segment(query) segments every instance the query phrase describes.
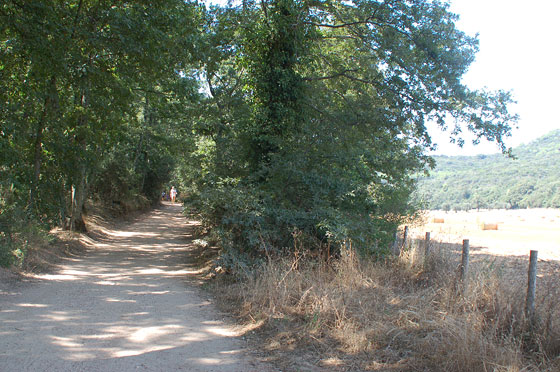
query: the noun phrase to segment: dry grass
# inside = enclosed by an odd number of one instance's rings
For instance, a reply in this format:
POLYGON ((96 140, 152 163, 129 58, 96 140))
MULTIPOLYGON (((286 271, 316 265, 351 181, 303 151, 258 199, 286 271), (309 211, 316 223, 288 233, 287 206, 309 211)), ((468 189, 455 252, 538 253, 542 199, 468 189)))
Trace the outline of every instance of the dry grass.
POLYGON ((80 240, 80 234, 60 230, 60 229, 50 231, 49 242, 41 238, 37 238, 30 240, 26 255, 20 269, 26 274, 51 272, 62 259, 69 257, 82 255, 86 248, 80 240))
POLYGON ((271 260, 257 275, 236 283, 222 283, 218 288, 225 303, 236 304, 238 313, 247 319, 266 324, 257 337, 259 347, 269 353, 282 369, 288 371, 334 370, 339 371, 449 371, 468 372, 491 371, 560 371, 560 301, 553 280, 540 286, 537 307, 537 318, 533 324, 524 319, 524 278, 506 278, 497 263, 473 265, 465 291, 457 281, 457 259, 443 247, 433 243, 430 257, 424 257, 418 243, 414 244, 399 257, 383 262, 365 262, 357 258, 349 248, 339 260, 330 266, 312 260, 288 258, 271 260))
POLYGON ((483 253, 499 256, 527 256, 530 249, 537 249, 539 253, 539 258, 560 261, 560 229, 558 223, 560 219, 560 209, 524 209, 520 210, 489 210, 452 212, 436 211, 426 212, 423 225, 411 226, 409 236, 423 236, 426 231, 431 232, 432 239, 443 242, 456 243, 469 238, 472 246, 480 247, 483 253), (482 229, 483 223, 497 225, 495 230, 482 229), (433 219, 443 219, 443 223, 435 223, 433 219))

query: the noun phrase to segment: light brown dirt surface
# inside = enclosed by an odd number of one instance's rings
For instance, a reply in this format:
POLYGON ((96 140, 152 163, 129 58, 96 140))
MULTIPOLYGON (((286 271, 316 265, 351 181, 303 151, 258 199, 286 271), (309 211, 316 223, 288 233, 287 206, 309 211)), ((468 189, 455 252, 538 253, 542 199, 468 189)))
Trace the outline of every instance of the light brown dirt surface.
POLYGON ((87 241, 89 248, 85 254, 66 259, 52 273, 37 275, 24 283, 3 285, 0 294, 0 371, 226 371, 230 372, 273 371, 270 367, 262 364, 247 350, 247 344, 192 281, 196 271, 188 261, 188 252, 193 248, 190 234, 195 223, 187 221, 181 214, 181 206, 168 204, 139 218, 133 223, 118 229, 104 229, 87 241))

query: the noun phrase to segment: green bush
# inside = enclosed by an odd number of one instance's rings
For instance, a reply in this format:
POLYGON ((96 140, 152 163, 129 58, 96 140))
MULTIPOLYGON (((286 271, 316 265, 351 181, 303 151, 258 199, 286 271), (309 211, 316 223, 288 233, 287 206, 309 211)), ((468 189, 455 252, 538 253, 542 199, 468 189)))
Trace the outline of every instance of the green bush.
POLYGON ((2 199, 0 206, 3 208, 0 217, 0 266, 5 267, 14 266, 21 267, 26 257, 29 245, 47 241, 48 239, 45 225, 40 223, 34 219, 22 209, 18 208, 17 204, 6 205, 2 199))

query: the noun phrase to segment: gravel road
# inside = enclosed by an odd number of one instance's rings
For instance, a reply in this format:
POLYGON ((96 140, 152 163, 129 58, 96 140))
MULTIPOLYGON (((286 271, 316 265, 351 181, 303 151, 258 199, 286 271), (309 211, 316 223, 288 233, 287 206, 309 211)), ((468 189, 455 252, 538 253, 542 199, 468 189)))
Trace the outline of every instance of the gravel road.
POLYGON ((167 204, 119 230, 112 230, 90 242, 92 246, 84 256, 65 260, 55 272, 40 276, 31 283, 21 284, 0 295, 0 371, 226 371, 230 372, 273 371, 270 367, 261 364, 248 353, 245 342, 236 336, 233 327, 227 324, 208 299, 188 278, 192 272, 185 260, 190 244, 192 226, 181 214, 180 206, 167 204))

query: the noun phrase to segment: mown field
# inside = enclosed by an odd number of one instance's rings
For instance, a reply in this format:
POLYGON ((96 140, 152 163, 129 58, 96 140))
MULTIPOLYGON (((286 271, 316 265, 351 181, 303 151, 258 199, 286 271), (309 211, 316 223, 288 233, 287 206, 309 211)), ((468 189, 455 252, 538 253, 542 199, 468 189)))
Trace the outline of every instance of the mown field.
POLYGON ((460 244, 463 239, 469 239, 473 255, 482 254, 493 256, 528 256, 530 250, 538 250, 540 260, 560 260, 560 209, 521 209, 519 210, 490 210, 450 212, 440 211, 430 211, 425 213, 423 223, 410 228, 412 237, 420 238, 427 232, 431 232, 431 239, 438 243, 460 244), (491 229, 486 230, 482 227, 485 223, 491 229), (493 224, 498 230, 493 230, 493 224))

